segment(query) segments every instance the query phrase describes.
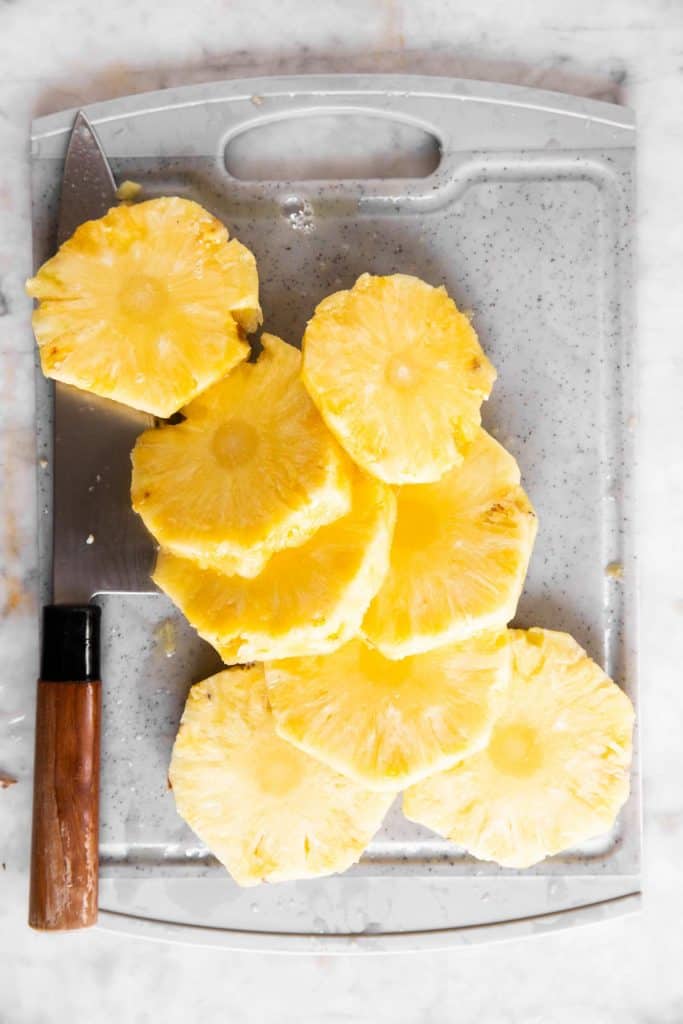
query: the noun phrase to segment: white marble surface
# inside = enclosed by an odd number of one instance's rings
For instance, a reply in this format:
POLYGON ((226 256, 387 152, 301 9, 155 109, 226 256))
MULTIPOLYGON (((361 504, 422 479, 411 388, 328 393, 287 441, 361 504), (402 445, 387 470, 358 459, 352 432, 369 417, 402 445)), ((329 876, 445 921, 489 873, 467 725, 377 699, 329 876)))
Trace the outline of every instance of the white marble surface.
POLYGON ((683 6, 679 0, 564 0, 459 3, 452 0, 253 0, 248 4, 203 0, 125 0, 105 5, 75 0, 0 0, 0 469, 2 484, 0 528, 0 650, 5 668, 0 683, 0 768, 17 776, 18 783, 0 792, 0 1018, 3 1024, 62 1022, 220 1021, 445 1024, 455 1020, 480 1024, 677 1024, 683 1020, 683 785, 683 696, 677 640, 683 628, 683 556, 679 525, 683 520, 683 461, 680 440, 683 363, 680 352, 683 192, 683 6), (432 72, 512 81, 621 100, 636 108, 639 124, 638 306, 639 310, 639 548, 641 579, 642 725, 645 773, 645 897, 642 915, 581 930, 483 948, 391 958, 344 959, 269 957, 165 946, 93 932, 54 937, 33 934, 25 925, 32 733, 20 687, 32 687, 37 670, 32 355, 22 283, 29 270, 28 121, 33 114, 160 86, 270 70, 356 69, 432 72))

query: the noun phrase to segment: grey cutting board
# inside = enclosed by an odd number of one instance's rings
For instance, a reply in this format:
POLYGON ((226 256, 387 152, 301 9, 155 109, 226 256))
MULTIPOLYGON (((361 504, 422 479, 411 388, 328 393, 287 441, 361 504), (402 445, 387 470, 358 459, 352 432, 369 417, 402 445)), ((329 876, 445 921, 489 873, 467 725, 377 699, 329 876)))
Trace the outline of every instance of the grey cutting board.
MULTIPOLYGON (((258 256, 266 326, 296 345, 316 302, 330 291, 349 286, 362 271, 414 273, 435 284, 443 282, 462 308, 471 309, 482 342, 500 374, 484 413, 485 426, 515 454, 541 521, 539 535, 516 623, 569 630, 635 699, 636 635, 631 485, 632 408, 631 237, 635 132, 631 112, 613 105, 514 87, 427 77, 331 76, 231 81, 132 97, 86 107, 119 181, 129 177, 143 184, 143 197, 172 193, 193 197, 209 208, 258 256), (279 180, 238 180, 226 171, 225 150, 231 141, 230 167, 253 175, 277 167, 279 180), (424 177, 369 178, 373 167, 400 173, 431 169, 441 153, 437 169, 424 177), (322 180, 285 180, 307 161, 322 180), (605 572, 610 562, 623 565, 623 580, 605 572)), ((402 819, 399 800, 360 865, 341 877, 239 890, 176 815, 165 781, 171 747, 188 685, 213 669, 216 661, 163 596, 107 598, 105 611, 100 927, 173 940, 240 948, 367 952, 469 943, 568 925, 634 909, 639 899, 640 832, 638 767, 635 762, 632 797, 611 834, 522 873, 475 861, 452 845, 402 819)), ((49 250, 72 111, 36 120, 32 135, 35 260, 40 263, 49 250)), ((51 393, 39 376, 39 444, 49 459, 51 393)), ((41 474, 44 531, 42 565, 47 578, 50 472, 41 474)))

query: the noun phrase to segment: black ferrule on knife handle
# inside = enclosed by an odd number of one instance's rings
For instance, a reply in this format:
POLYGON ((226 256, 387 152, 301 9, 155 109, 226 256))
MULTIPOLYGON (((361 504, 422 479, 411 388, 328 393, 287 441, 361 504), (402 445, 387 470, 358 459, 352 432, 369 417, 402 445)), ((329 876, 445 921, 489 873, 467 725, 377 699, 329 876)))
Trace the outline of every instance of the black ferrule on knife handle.
POLYGON ((100 627, 101 609, 96 605, 57 605, 46 605, 43 610, 42 644, 41 649, 41 680, 59 682, 97 681, 100 677, 100 627))

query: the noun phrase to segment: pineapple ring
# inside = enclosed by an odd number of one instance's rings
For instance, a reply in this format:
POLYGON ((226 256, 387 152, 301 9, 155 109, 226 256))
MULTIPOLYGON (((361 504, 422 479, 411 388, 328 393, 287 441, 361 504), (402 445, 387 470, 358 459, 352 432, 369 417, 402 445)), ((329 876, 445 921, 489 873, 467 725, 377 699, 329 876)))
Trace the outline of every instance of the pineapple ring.
POLYGON ((481 348, 469 320, 457 308, 443 287, 435 288, 414 277, 398 274, 384 278, 363 274, 350 291, 337 292, 320 302, 303 338, 303 380, 327 424, 351 457, 363 468, 390 484, 431 483, 462 461, 464 450, 480 422, 480 403, 489 396, 496 374, 481 348))
POLYGON ((396 512, 395 498, 391 488, 357 470, 355 474, 352 507, 348 515, 321 529, 304 546, 275 553, 258 577, 250 579, 224 575, 163 551, 159 555, 154 578, 203 637, 213 644, 227 663, 242 663, 331 651, 357 634, 364 614, 387 571, 396 512))
POLYGON ((246 576, 258 574, 274 551, 303 543, 319 528, 349 512, 351 497, 351 466, 321 419, 299 379, 301 353, 276 337, 263 335, 264 350, 257 363, 242 363, 233 373, 201 395, 185 409, 185 422, 144 432, 133 449, 132 504, 160 544, 176 554, 225 571, 246 576))
POLYGON ((241 330, 254 331, 261 321, 256 264, 251 252, 229 236, 225 226, 195 202, 176 197, 163 197, 132 205, 115 206, 102 218, 82 224, 26 285, 28 294, 40 302, 32 317, 44 375, 161 417, 170 416, 249 355, 241 330))
POLYGON ((399 658, 429 650, 446 643, 458 642, 480 631, 502 629, 514 617, 536 534, 536 517, 520 484, 519 469, 513 457, 480 428, 462 464, 433 485, 403 487, 399 490, 397 523, 389 573, 363 620, 363 635, 388 658, 399 658))
POLYGON ((628 796, 634 712, 630 700, 567 634, 538 629, 512 632, 513 667, 512 682, 504 698, 504 707, 487 748, 450 769, 409 789, 404 796, 404 815, 463 846, 479 859, 492 860, 506 867, 527 868, 549 856, 607 832, 628 796))
POLYGON ((394 796, 369 792, 297 750, 276 735, 261 666, 224 671, 191 687, 172 754, 169 776, 178 812, 241 886, 317 877, 343 871, 356 863, 382 822, 394 796))
POLYGON ((458 646, 454 645, 401 661, 390 661, 358 639, 352 641, 332 654, 319 657, 294 658, 265 664, 266 681, 279 735, 336 770, 375 790, 397 790, 445 767, 485 745, 493 725, 502 690, 507 686, 510 670, 510 649, 506 630, 499 634, 482 634, 458 646))

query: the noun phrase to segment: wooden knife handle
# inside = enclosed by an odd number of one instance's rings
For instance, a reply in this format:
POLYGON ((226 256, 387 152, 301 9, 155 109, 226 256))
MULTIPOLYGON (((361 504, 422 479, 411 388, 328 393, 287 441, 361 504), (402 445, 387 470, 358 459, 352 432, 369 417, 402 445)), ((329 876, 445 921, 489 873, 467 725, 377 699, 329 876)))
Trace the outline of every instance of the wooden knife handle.
POLYGON ((33 819, 29 912, 29 926, 41 930, 72 930, 93 925, 97 918, 98 896, 98 850, 101 684, 94 674, 99 675, 99 609, 95 606, 53 606, 44 609, 42 666, 37 695, 33 819))

